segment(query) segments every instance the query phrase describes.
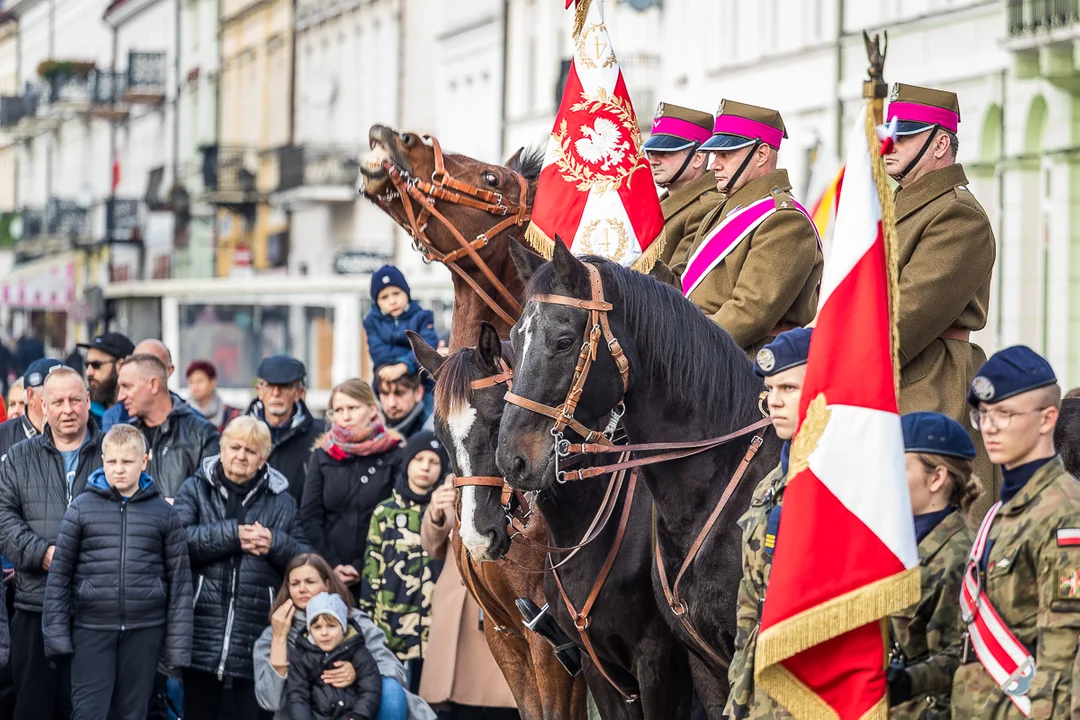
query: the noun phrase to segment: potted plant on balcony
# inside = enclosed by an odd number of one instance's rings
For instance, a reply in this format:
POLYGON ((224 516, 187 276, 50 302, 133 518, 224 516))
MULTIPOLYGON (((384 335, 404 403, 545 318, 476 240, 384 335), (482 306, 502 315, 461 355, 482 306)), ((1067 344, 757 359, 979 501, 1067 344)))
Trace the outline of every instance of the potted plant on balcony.
POLYGON ((40 62, 37 69, 39 77, 49 82, 62 77, 74 77, 85 79, 97 68, 93 61, 56 60, 50 59, 40 62))

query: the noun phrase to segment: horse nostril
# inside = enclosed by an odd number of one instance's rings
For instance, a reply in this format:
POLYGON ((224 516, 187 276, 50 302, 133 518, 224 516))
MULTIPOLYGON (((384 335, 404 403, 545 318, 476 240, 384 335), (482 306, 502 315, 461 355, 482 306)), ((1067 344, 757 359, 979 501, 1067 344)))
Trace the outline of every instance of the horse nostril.
POLYGON ((511 468, 513 476, 522 477, 525 473, 526 460, 520 455, 514 457, 511 468))

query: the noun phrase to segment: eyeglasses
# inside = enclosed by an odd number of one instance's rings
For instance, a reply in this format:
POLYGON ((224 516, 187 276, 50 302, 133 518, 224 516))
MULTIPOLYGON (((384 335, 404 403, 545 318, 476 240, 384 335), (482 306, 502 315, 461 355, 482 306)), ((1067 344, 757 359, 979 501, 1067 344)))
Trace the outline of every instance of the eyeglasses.
POLYGON ((118 361, 114 359, 115 360, 103 361, 86 361, 86 366, 96 371, 100 369, 106 365, 115 365, 118 361))
POLYGON ((1009 411, 1001 409, 971 409, 969 415, 972 426, 976 429, 981 431, 982 424, 987 421, 996 429, 1001 430, 1008 428, 1014 416, 1018 416, 1039 413, 1051 406, 1044 406, 1028 411, 1009 411))
POLYGON ((276 391, 283 394, 289 391, 295 390, 299 387, 299 383, 277 384, 269 383, 263 380, 258 380, 256 383, 256 389, 266 391, 272 395, 276 391))

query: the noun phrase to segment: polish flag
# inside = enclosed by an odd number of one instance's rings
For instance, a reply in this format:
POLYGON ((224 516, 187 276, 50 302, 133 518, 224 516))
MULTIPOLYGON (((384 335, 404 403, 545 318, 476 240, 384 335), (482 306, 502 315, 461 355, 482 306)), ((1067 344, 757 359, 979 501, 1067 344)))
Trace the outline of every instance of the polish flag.
POLYGON ((120 183, 121 175, 120 161, 118 151, 114 150, 112 162, 112 192, 114 195, 120 183))
POLYGON ((603 18, 603 0, 577 0, 573 40, 574 54, 540 176, 526 238, 534 248, 549 258, 557 236, 576 254, 600 255, 615 261, 647 271, 663 248, 663 217, 658 196, 643 149, 639 124, 603 18), (646 252, 660 238, 651 252, 646 252))
POLYGON ((898 409, 890 305, 890 284, 879 182, 884 184, 884 169, 865 106, 852 132, 831 250, 822 277, 820 307, 812 340, 800 408, 800 425, 792 444, 789 474, 756 653, 755 678, 760 687, 798 718, 888 718, 884 619, 916 603, 920 594, 918 555, 905 471, 902 430, 898 409))

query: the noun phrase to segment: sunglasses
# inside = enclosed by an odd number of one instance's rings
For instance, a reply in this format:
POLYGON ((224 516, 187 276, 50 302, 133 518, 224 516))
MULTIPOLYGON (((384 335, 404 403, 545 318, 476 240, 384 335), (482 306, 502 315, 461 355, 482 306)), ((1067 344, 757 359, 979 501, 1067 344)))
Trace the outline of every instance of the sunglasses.
POLYGON ((88 361, 85 363, 87 367, 94 369, 95 371, 100 369, 104 366, 109 365, 115 365, 118 361, 114 359, 115 360, 103 361, 88 361))

